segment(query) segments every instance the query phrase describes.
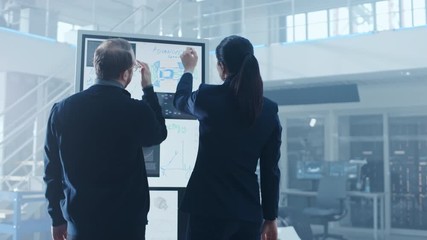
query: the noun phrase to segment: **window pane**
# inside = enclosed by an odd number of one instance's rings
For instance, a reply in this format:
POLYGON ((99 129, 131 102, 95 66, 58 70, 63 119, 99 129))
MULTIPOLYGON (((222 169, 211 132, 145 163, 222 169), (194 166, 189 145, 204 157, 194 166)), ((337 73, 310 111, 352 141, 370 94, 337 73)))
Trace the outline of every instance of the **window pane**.
POLYGON ((344 7, 346 8, 341 8, 333 9, 329 10, 330 18, 330 36, 343 35, 349 34, 349 12, 348 8, 344 7))
POLYGON ((306 16, 304 12, 303 14, 299 14, 295 15, 295 41, 301 41, 306 40, 306 16))
POLYGON ((368 3, 366 4, 360 4, 352 7, 352 21, 353 33, 360 33, 369 32, 374 30, 373 17, 373 11, 372 4, 368 3))
POLYGON ((425 9, 425 0, 413 0, 413 6, 414 10, 419 9, 425 9))
POLYGON ((313 39, 326 38, 328 35, 327 14, 326 9, 322 11, 312 12, 308 13, 308 39, 313 39))
POLYGON ((413 26, 412 17, 412 0, 402 0, 402 19, 402 27, 411 27, 413 26))
POLYGON ((293 42, 294 40, 294 29, 293 16, 291 15, 292 16, 287 16, 286 21, 286 31, 287 37, 286 41, 289 42, 293 42))
POLYGON ((426 25, 426 13, 425 9, 416 9, 418 10, 414 10, 413 14, 414 20, 414 26, 419 26, 426 25))
POLYGON ((418 26, 425 25, 426 23, 426 13, 425 4, 425 0, 413 0, 413 19, 414 23, 413 24, 414 26, 418 26))
POLYGON ((399 27, 399 4, 398 0, 389 0, 387 1, 381 1, 376 3, 376 10, 377 30, 380 30, 378 31, 384 30, 395 29, 399 27))
POLYGON ((286 21, 287 27, 290 28, 288 27, 293 27, 294 26, 293 19, 293 15, 289 15, 291 16, 287 16, 286 21))

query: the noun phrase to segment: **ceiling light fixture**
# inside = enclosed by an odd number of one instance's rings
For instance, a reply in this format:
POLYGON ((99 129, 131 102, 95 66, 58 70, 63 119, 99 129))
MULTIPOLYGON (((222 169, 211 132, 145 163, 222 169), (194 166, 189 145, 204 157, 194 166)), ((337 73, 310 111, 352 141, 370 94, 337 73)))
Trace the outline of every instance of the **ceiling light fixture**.
POLYGON ((311 118, 309 124, 309 126, 313 128, 313 126, 314 128, 317 122, 317 119, 315 118, 311 118))

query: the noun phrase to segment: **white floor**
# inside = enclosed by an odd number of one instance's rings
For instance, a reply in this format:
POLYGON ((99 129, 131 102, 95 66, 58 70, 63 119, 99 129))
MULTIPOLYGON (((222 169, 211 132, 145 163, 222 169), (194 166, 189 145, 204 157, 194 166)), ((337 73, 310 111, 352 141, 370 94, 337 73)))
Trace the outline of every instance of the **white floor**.
MULTIPOLYGON (((423 237, 419 237, 400 235, 390 235, 389 237, 385 236, 385 238, 380 237, 377 239, 382 240, 382 239, 385 240, 426 240, 427 238, 427 236, 423 237)), ((341 234, 348 240, 374 240, 374 238, 372 235, 368 234, 341 234)))
MULTIPOLYGON (((352 232, 350 233, 342 231, 335 229, 331 229, 330 233, 336 234, 340 234, 341 235, 348 240, 375 240, 373 234, 368 232, 358 233, 352 232)), ((427 233, 426 236, 418 236, 400 235, 392 234, 388 236, 384 236, 384 237, 380 235, 378 236, 378 240, 427 240, 427 233)), ((321 233, 320 229, 314 229, 313 233, 321 233)))
MULTIPOLYGON (((344 228, 338 228, 331 228, 328 232, 335 234, 339 234, 341 235, 348 240, 375 240, 373 232, 367 229, 363 229, 359 230, 355 229, 348 230, 344 228)), ((427 228, 424 236, 419 236, 424 233, 415 233, 410 235, 396 234, 385 235, 383 236, 381 232, 378 232, 378 236, 377 240, 427 240, 427 228)), ((312 224, 312 230, 314 234, 319 233, 323 230, 321 226, 314 225, 314 227, 312 224)))

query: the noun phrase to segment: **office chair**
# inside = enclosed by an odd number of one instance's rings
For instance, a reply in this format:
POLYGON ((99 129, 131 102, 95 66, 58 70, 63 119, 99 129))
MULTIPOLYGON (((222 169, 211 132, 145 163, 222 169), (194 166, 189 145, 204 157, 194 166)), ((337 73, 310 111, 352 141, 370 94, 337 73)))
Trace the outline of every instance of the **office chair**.
POLYGON ((317 194, 316 199, 316 203, 315 207, 305 208, 303 211, 303 213, 313 219, 318 219, 322 224, 324 228, 324 232, 321 234, 315 234, 313 239, 326 239, 331 238, 335 239, 346 240, 341 235, 331 234, 329 232, 329 222, 333 221, 337 221, 343 218, 347 214, 347 210, 345 206, 344 200, 346 196, 346 176, 323 176, 320 180, 317 194))

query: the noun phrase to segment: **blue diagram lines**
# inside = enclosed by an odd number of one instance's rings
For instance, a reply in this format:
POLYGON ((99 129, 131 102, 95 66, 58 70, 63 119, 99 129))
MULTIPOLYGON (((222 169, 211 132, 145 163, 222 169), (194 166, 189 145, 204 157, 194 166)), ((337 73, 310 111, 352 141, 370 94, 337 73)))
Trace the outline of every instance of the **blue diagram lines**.
POLYGON ((160 61, 160 60, 155 62, 151 65, 152 73, 152 78, 153 86, 159 90, 157 91, 164 92, 175 92, 177 84, 184 71, 184 68, 181 62, 176 61, 172 62, 160 61))
POLYGON ((197 122, 193 122, 178 120, 167 119, 166 123, 169 137, 173 137, 175 140, 173 143, 166 140, 161 149, 161 156, 163 160, 160 164, 161 175, 166 176, 170 174, 179 174, 183 176, 188 178, 194 165, 195 160, 197 152, 198 133, 197 122))
POLYGON ((161 172, 162 176, 167 176, 168 172, 177 171, 184 173, 186 177, 189 177, 193 168, 193 165, 186 162, 185 159, 185 142, 181 142, 181 151, 178 151, 176 148, 173 152, 169 157, 171 157, 163 164, 161 164, 161 172))
POLYGON ((192 170, 194 167, 197 155, 198 145, 198 131, 199 123, 196 121, 192 121, 177 119, 166 119, 166 124, 168 131, 168 137, 162 144, 160 148, 160 177, 150 179, 150 186, 156 186, 158 185, 165 186, 185 187, 191 175, 192 170))

